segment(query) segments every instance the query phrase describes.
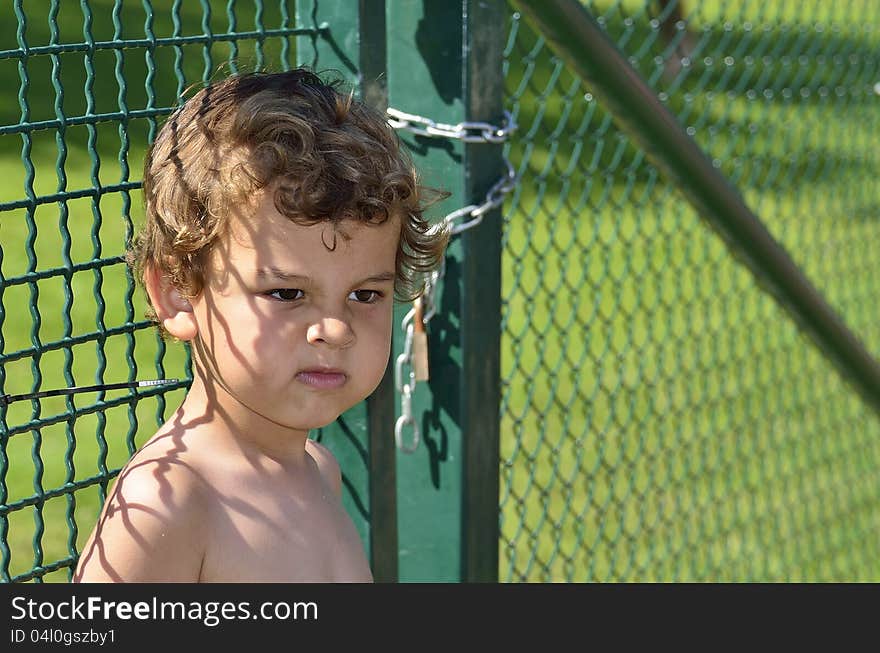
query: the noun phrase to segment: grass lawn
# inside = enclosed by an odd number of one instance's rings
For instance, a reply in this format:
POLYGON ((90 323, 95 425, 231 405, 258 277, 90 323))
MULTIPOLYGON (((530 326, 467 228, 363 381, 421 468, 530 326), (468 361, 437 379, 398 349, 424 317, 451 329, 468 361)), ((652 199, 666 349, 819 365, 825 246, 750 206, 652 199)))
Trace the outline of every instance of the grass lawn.
MULTIPOLYGON (((508 45, 507 106, 517 113, 520 129, 508 153, 524 178, 505 210, 504 307, 500 578, 513 581, 678 581, 875 580, 880 577, 878 485, 880 478, 880 422, 711 230, 615 128, 592 94, 551 57, 524 24, 515 21, 518 32, 508 45)), ((872 94, 878 36, 864 25, 876 23, 877 9, 867 4, 795 7, 789 3, 688 3, 698 49, 684 75, 670 80, 653 59, 663 51, 649 27, 644 2, 592 3, 608 29, 650 80, 771 231, 873 353, 880 354, 880 335, 875 314, 878 260, 872 245, 880 236, 876 97, 872 94)))

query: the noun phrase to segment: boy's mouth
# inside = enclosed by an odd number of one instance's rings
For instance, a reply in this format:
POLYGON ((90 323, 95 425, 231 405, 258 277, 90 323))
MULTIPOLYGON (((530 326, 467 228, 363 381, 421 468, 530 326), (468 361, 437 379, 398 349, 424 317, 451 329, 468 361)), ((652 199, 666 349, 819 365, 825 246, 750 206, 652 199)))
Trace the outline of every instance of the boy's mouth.
POLYGON ((331 389, 340 387, 345 384, 347 377, 343 371, 335 368, 313 368, 302 370, 296 374, 295 378, 302 383, 311 387, 322 389, 331 389))

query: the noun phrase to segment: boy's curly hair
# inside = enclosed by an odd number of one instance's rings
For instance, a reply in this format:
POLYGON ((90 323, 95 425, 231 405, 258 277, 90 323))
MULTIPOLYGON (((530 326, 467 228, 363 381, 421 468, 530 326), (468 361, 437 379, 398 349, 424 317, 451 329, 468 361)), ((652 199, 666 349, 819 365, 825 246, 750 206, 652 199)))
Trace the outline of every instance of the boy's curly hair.
POLYGON ((339 80, 325 82, 309 70, 297 69, 288 72, 238 74, 202 88, 167 119, 148 152, 144 169, 145 224, 128 251, 128 262, 140 279, 147 265, 155 265, 184 296, 194 297, 203 289, 206 258, 214 241, 226 232, 230 206, 245 201, 260 189, 270 189, 278 212, 302 225, 351 219, 380 224, 394 215, 402 224, 396 263, 395 295, 402 300, 411 300, 422 292, 421 275, 440 264, 449 234, 441 228, 430 229, 422 214, 426 205, 443 194, 421 186, 415 168, 383 115, 339 90, 339 80))

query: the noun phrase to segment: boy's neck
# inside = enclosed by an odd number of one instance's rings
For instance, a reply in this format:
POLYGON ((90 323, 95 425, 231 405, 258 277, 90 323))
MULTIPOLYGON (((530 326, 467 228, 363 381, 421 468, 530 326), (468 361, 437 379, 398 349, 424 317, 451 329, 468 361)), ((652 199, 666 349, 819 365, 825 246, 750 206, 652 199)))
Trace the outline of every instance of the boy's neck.
POLYGON ((244 455, 251 456, 255 455, 292 463, 305 459, 305 445, 310 431, 291 428, 273 421, 253 411, 211 379, 206 379, 196 365, 192 384, 178 412, 184 424, 203 425, 215 432, 218 446, 222 446, 224 442, 239 448, 244 455))

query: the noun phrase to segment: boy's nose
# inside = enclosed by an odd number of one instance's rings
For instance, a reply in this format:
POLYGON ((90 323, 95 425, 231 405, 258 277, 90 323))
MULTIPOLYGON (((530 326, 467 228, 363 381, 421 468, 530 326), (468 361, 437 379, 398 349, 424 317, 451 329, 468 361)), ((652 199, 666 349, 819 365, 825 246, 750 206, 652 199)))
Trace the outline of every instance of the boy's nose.
POLYGON ((334 348, 344 348, 352 345, 355 340, 355 335, 348 322, 344 320, 332 317, 324 317, 314 322, 307 330, 307 341, 312 345, 324 344, 334 348))

